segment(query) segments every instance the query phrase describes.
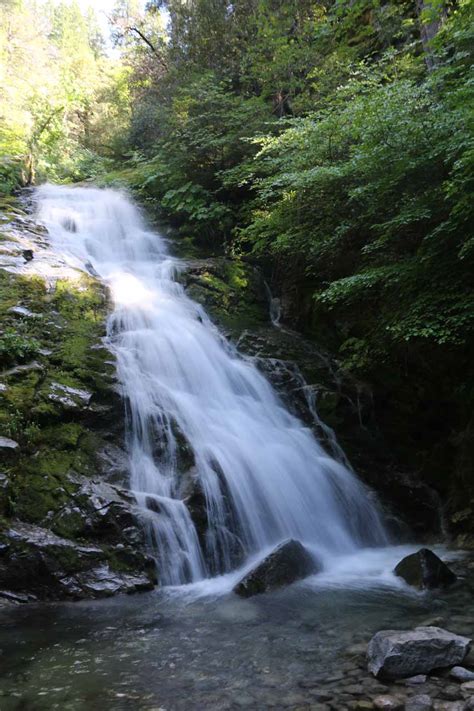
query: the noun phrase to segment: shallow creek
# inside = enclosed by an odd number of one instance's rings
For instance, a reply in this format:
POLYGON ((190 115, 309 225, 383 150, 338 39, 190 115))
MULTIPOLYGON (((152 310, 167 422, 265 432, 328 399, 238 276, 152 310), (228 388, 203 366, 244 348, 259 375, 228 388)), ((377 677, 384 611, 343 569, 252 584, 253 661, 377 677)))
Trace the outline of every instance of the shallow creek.
MULTIPOLYGON (((275 593, 243 600, 230 593, 215 595, 210 583, 100 601, 8 607, 0 610, 0 645, 1 651, 0 704, 2 711, 31 710, 142 709, 146 710, 205 709, 350 709, 383 693, 428 693, 438 702, 460 698, 459 684, 442 677, 432 678, 418 688, 401 683, 385 685, 370 677, 365 667, 364 648, 372 633, 383 628, 404 629, 431 622, 458 633, 474 636, 474 565, 469 557, 457 558, 451 566, 466 578, 451 591, 435 596, 416 594, 397 582, 389 573, 393 561, 401 558, 409 548, 399 547, 386 551, 364 551, 357 556, 363 572, 358 573, 357 560, 343 559, 331 570, 275 593)), ((451 553, 438 549, 446 560, 451 553)))

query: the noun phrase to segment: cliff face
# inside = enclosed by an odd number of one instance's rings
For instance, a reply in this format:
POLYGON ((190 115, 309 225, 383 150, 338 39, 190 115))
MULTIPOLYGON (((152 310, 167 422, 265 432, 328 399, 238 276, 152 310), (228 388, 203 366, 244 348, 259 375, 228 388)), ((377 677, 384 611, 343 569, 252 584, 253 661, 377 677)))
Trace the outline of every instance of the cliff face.
POLYGON ((126 455, 123 449, 124 407, 116 384, 113 357, 103 344, 108 307, 104 287, 92 277, 67 266, 50 248, 43 230, 28 215, 32 207, 13 200, 2 204, 0 235, 0 447, 0 597, 23 600, 33 598, 92 597, 152 588, 155 578, 154 565, 145 552, 145 544, 133 497, 127 491, 126 455))
POLYGON ((396 539, 426 540, 452 538, 462 547, 474 546, 472 522, 474 483, 472 472, 472 426, 459 420, 459 432, 453 434, 452 406, 444 404, 445 384, 437 391, 436 374, 429 366, 406 372, 393 363, 372 378, 357 377, 348 370, 338 354, 337 341, 339 324, 324 322, 316 323, 310 301, 306 302, 297 284, 277 281, 274 286, 280 296, 283 326, 277 329, 270 323, 268 293, 260 271, 248 263, 221 257, 198 259, 192 257, 182 278, 190 296, 204 305, 211 316, 243 352, 255 359, 293 411, 305 420, 326 443, 335 456, 342 456, 338 446, 342 447, 354 469, 377 493, 386 509, 396 539))

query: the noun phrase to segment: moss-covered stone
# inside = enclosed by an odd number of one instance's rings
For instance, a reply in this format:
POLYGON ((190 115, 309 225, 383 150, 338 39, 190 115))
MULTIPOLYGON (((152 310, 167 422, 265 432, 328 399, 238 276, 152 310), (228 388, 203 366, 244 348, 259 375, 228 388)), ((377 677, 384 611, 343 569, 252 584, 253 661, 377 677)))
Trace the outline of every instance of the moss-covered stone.
MULTIPOLYGON (((34 259, 29 268, 15 273, 0 268, 0 435, 12 438, 19 443, 19 451, 7 461, 0 483, 0 538, 16 527, 26 526, 24 549, 15 548, 16 568, 12 579, 6 562, 0 562, 1 573, 10 581, 21 572, 20 560, 31 566, 30 575, 41 574, 40 597, 48 597, 47 587, 52 585, 51 597, 61 597, 63 588, 51 571, 57 568, 74 580, 63 594, 78 597, 146 587, 152 579, 149 561, 143 552, 145 545, 138 526, 134 524, 131 502, 111 489, 97 493, 97 484, 89 491, 83 483, 105 474, 101 451, 112 444, 121 448, 123 432, 123 405, 112 387, 115 381, 114 359, 103 343, 109 306, 107 293, 102 283, 79 271, 52 281, 33 273, 34 259), (36 541, 31 543, 28 530, 35 539, 35 526, 40 531, 49 531, 65 540, 47 546, 47 566, 43 565, 36 541), (77 548, 77 544, 98 546, 98 551, 92 573, 90 556, 77 548), (119 552, 133 540, 137 554, 119 552), (95 511, 92 501, 98 502, 99 512, 95 511)), ((10 218, 0 223, 0 231, 15 256, 15 231, 9 232, 10 218)), ((35 226, 27 224, 23 218, 14 229, 29 230, 38 238, 35 226)), ((49 247, 44 239, 41 257, 49 247)))
POLYGON ((260 274, 250 265, 240 260, 220 257, 201 260, 194 260, 188 263, 188 268, 183 277, 187 292, 191 298, 204 306, 210 315, 228 334, 237 339, 245 329, 254 329, 268 323, 268 308, 262 280, 260 274))

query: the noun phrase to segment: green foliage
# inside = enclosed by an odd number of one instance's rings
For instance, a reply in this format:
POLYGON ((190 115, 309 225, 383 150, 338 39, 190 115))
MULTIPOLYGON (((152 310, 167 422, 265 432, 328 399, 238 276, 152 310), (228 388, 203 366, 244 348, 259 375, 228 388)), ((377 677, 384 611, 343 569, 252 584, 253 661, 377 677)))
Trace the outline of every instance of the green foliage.
POLYGON ((22 363, 34 357, 38 354, 40 347, 40 343, 34 338, 23 336, 12 329, 7 329, 0 336, 0 363, 7 364, 22 363))
POLYGON ((0 192, 9 193, 19 187, 46 178, 59 180, 84 178, 93 172, 89 156, 94 155, 97 163, 120 148, 115 136, 122 126, 124 132, 128 107, 126 85, 122 68, 114 66, 112 60, 105 56, 95 13, 82 14, 77 2, 26 1, 3 4, 0 22, 0 74, 2 78, 0 90, 0 192))

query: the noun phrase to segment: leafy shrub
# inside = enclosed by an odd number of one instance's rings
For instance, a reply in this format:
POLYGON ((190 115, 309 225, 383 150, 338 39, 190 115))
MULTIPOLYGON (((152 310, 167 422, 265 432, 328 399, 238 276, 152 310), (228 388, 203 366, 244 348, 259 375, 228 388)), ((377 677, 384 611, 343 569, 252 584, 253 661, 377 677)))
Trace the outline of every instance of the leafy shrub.
POLYGON ((6 364, 21 363, 27 361, 39 354, 40 343, 35 339, 21 335, 14 331, 9 329, 4 332, 0 337, 0 363, 6 364))

